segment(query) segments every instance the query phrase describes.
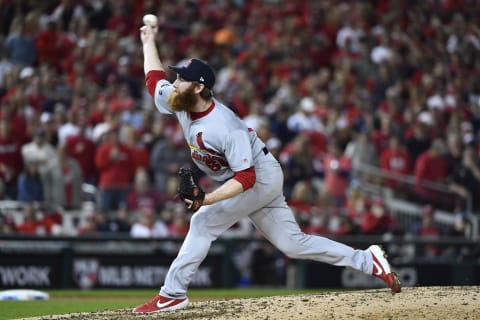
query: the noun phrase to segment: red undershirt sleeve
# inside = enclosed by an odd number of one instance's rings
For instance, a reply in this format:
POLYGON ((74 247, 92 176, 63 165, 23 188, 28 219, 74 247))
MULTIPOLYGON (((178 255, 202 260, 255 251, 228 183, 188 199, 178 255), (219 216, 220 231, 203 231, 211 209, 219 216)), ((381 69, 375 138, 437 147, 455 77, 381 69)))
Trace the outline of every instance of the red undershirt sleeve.
POLYGON ((256 181, 256 175, 254 167, 253 166, 243 171, 236 172, 233 178, 242 184, 244 191, 248 190, 248 189, 252 188, 256 181))
POLYGON ((154 97, 155 89, 157 82, 160 80, 166 79, 166 75, 165 71, 161 70, 150 70, 146 75, 146 86, 149 93, 152 97, 154 97))

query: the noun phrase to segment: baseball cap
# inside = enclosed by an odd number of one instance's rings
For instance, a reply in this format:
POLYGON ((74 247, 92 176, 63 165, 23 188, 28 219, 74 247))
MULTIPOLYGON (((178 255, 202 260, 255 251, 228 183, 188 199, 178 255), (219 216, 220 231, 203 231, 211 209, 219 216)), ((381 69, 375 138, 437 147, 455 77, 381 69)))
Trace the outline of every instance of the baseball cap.
POLYGON ((300 106, 303 111, 310 113, 314 111, 315 109, 315 104, 314 100, 310 97, 303 97, 300 102, 300 106))
POLYGON ((205 85, 208 89, 212 89, 215 83, 215 74, 212 68, 205 62, 199 59, 194 58, 186 61, 180 66, 167 66, 173 70, 183 78, 189 81, 194 81, 205 85))
POLYGON ((41 123, 46 123, 51 121, 52 119, 52 115, 48 112, 42 112, 40 118, 41 123))
POLYGON ((19 76, 19 78, 22 80, 30 77, 34 75, 35 72, 33 68, 31 67, 25 67, 20 71, 19 76))

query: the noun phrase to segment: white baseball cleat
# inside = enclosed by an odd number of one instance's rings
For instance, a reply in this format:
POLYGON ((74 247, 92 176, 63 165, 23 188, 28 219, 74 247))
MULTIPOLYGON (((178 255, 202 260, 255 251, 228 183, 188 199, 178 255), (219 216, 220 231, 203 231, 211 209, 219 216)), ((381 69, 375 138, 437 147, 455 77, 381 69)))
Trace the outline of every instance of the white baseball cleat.
POLYGON ((371 245, 367 250, 371 252, 373 260, 373 268, 372 275, 373 275, 383 280, 388 286, 391 290, 393 294, 401 292, 401 284, 396 273, 392 269, 389 263, 386 258, 386 255, 384 251, 380 246, 376 245, 371 245))
POLYGON ((172 311, 181 309, 185 309, 188 305, 189 301, 188 298, 176 299, 165 297, 159 294, 150 301, 133 309, 133 313, 152 313, 168 311, 172 311))

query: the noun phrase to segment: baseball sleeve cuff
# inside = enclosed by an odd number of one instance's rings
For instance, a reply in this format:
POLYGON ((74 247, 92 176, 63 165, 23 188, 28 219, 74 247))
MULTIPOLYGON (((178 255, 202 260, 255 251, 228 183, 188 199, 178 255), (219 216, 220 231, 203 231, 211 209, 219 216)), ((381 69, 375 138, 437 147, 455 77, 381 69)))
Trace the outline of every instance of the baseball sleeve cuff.
POLYGON ((256 181, 256 175, 254 167, 253 166, 248 169, 242 171, 236 172, 233 178, 242 184, 244 192, 245 191, 249 189, 252 188, 256 181))
POLYGON ((152 97, 154 97, 155 89, 157 82, 161 80, 166 79, 166 75, 165 71, 161 70, 150 70, 146 75, 146 86, 149 93, 152 97))

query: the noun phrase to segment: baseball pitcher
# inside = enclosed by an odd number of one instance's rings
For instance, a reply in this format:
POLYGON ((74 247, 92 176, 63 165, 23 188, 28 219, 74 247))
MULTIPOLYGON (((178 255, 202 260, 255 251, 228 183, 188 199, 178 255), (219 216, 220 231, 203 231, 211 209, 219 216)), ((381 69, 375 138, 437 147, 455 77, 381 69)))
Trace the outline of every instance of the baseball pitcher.
POLYGON ((145 25, 139 30, 143 48, 146 86, 159 112, 174 115, 182 128, 194 163, 212 179, 222 183, 220 187, 210 193, 206 193, 201 189, 195 176, 190 170, 181 170, 179 192, 180 196, 194 213, 190 223, 190 229, 176 258, 171 265, 159 293, 150 301, 135 308, 133 313, 152 313, 186 308, 188 304, 187 289, 193 276, 206 256, 213 241, 243 217, 248 217, 269 241, 290 258, 309 259, 339 266, 346 266, 383 279, 394 294, 401 291, 400 283, 385 257, 383 250, 375 244, 364 250, 356 250, 344 244, 322 237, 305 234, 300 229, 291 210, 286 204, 283 193, 283 175, 279 162, 269 153, 263 141, 238 118, 229 108, 213 97, 213 89, 215 82, 215 73, 207 63, 198 59, 190 59, 180 66, 169 66, 178 76, 173 83, 168 81, 155 44, 155 27, 145 25))

